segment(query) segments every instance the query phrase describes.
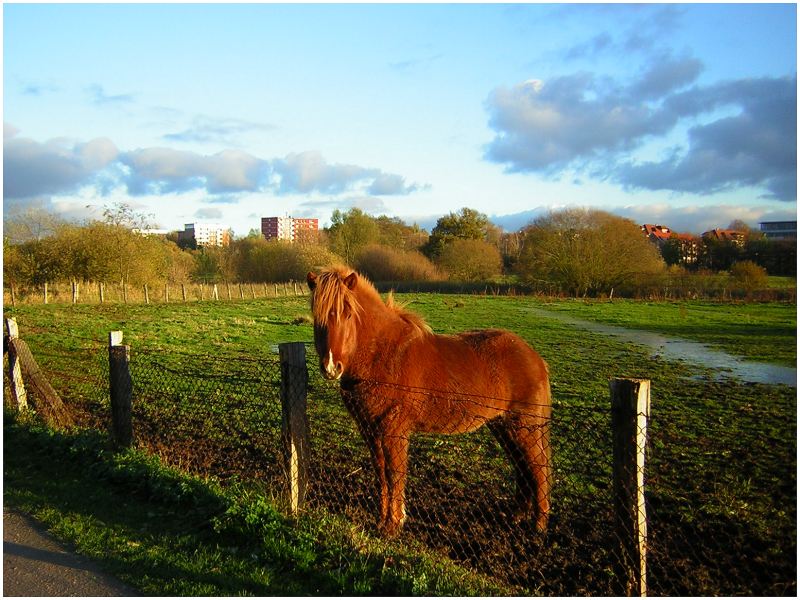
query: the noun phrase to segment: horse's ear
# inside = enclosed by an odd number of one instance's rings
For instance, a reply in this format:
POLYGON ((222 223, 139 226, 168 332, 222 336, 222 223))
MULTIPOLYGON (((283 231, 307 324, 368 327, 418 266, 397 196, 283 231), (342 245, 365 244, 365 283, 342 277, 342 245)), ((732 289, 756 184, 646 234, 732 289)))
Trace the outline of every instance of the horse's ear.
POLYGON ((357 284, 358 276, 356 272, 353 272, 343 280, 345 284, 350 290, 354 290, 357 284))
POLYGON ((317 276, 316 274, 312 272, 308 272, 307 275, 307 282, 310 290, 312 291, 315 289, 317 280, 317 276))

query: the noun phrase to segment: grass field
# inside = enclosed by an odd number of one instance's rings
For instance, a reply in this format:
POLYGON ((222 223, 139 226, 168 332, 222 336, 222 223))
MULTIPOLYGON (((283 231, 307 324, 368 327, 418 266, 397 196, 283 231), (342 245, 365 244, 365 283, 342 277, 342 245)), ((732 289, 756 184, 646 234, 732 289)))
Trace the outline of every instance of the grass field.
MULTIPOLYGON (((561 321, 530 312, 530 307, 565 312, 580 318, 657 331, 715 344, 742 357, 787 365, 796 363, 796 306, 787 304, 722 304, 690 302, 656 304, 630 301, 545 303, 537 299, 402 293, 397 299, 425 317, 437 333, 492 326, 514 330, 531 343, 550 364, 554 399, 553 447, 558 479, 557 498, 561 524, 536 551, 536 568, 522 572, 509 583, 529 592, 572 594, 608 593, 597 557, 585 550, 594 536, 602 550, 598 529, 580 530, 608 492, 601 476, 607 468, 603 423, 609 377, 622 376, 650 378, 653 386, 648 500, 651 507, 653 593, 695 595, 792 593, 796 588, 796 392, 793 388, 718 380, 710 371, 684 363, 662 361, 646 348, 624 344, 600 334, 583 332, 561 321)), ((18 319, 21 334, 36 354, 58 363, 60 356, 94 347, 100 356, 109 330, 123 330, 135 361, 154 361, 188 373, 223 373, 244 356, 273 360, 277 342, 311 340, 307 299, 290 297, 249 301, 132 305, 22 305, 5 313, 18 319)), ((483 495, 490 481, 466 466, 496 464, 487 440, 478 436, 465 442, 422 440, 417 444, 419 493, 413 497, 409 544, 424 543, 458 559, 460 551, 446 545, 456 531, 437 537, 436 530, 448 527, 440 521, 432 530, 415 530, 414 519, 438 513, 419 499, 434 495, 433 483, 449 486, 446 501, 483 495), (474 458, 479 447, 487 454, 474 458)), ((337 402, 334 388, 315 382, 309 399, 311 426, 320 434, 316 456, 324 463, 341 464, 343 476, 356 472, 364 450, 356 436, 344 433, 351 424, 337 402)), ((251 417, 194 415, 186 408, 194 435, 221 438, 202 448, 207 464, 213 463, 213 449, 224 445, 228 430, 220 427, 222 419, 238 432, 248 425, 233 420, 251 417)), ((464 552, 496 553, 503 561, 502 547, 483 544, 464 552)), ((246 452, 229 462, 252 463, 253 474, 260 467, 246 452)), ((279 417, 260 415, 264 424, 279 417)), ((198 441, 190 438, 185 452, 198 441)), ((354 478, 370 479, 365 471, 354 478)))

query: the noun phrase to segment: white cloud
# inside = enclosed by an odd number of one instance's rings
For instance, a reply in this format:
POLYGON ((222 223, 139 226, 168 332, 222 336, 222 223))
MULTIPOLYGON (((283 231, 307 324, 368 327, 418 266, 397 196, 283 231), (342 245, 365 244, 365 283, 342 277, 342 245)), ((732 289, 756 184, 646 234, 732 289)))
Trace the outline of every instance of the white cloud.
POLYGON ((379 195, 397 195, 410 193, 420 188, 415 184, 407 187, 402 176, 384 172, 379 169, 347 164, 328 163, 319 151, 308 151, 299 153, 292 153, 281 159, 273 160, 271 164, 274 174, 280 177, 278 189, 280 193, 306 193, 317 192, 327 194, 338 194, 364 187, 367 193, 379 195))
POLYGON ((108 138, 97 138, 84 143, 80 143, 63 138, 57 138, 41 144, 29 138, 16 137, 14 127, 6 124, 3 133, 12 135, 4 138, 4 198, 29 198, 41 195, 71 192, 98 177, 102 171, 116 160, 119 154, 115 145, 108 138))
POLYGON ((691 57, 677 58, 661 55, 653 60, 630 85, 580 72, 542 82, 528 80, 511 88, 500 87, 491 92, 486 102, 490 126, 497 135, 485 148, 485 159, 503 164, 509 172, 526 172, 552 176, 567 170, 581 171, 596 179, 609 179, 630 188, 709 194, 741 186, 761 187, 769 199, 796 201, 796 77, 745 79, 702 86, 693 85, 703 66, 691 57), (665 139, 681 122, 690 125, 688 143, 664 160, 652 162, 637 160, 637 153, 646 142, 665 139), (725 116, 713 115, 721 109, 726 109, 725 116))

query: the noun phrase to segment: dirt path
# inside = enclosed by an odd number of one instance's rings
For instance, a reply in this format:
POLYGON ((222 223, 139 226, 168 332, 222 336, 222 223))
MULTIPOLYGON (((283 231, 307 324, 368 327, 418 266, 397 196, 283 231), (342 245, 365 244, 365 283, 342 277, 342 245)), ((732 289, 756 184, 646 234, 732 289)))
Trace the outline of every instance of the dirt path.
POLYGON ((94 597, 99 596, 137 596, 138 592, 100 571, 94 563, 67 550, 46 533, 43 528, 30 518, 4 506, 3 511, 3 596, 33 596, 37 597, 68 596, 94 597))

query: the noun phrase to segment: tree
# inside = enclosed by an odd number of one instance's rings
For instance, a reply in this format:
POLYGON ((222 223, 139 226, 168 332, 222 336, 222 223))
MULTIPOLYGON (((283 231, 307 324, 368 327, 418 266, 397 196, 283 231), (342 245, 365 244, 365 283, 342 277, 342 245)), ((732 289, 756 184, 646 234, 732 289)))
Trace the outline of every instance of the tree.
POLYGON ((481 239, 454 239, 445 246, 436 261, 438 267, 449 274, 451 280, 464 281, 488 281, 502 274, 502 258, 498 249, 493 245, 481 239))
POLYGON ((423 251, 428 257, 434 260, 440 255, 446 245, 456 239, 466 239, 483 240, 492 243, 499 242, 501 229, 490 223, 486 215, 475 210, 464 207, 457 213, 452 212, 440 218, 432 231, 423 251))
POLYGON ((380 235, 380 231, 376 220, 357 208, 352 208, 344 213, 335 209, 331 218, 331 225, 327 230, 330 251, 343 258, 348 265, 353 265, 360 249, 369 244, 376 243, 380 235))
POLYGON ((738 219, 733 221, 729 224, 728 229, 740 232, 744 234, 745 241, 756 240, 762 239, 764 235, 760 230, 752 228, 744 221, 738 219))
POLYGON ((11 209, 4 214, 4 237, 8 239, 10 244, 20 244, 31 241, 40 241, 54 234, 65 222, 62 218, 40 206, 28 206, 11 209))
POLYGON ((664 265, 657 248, 641 234, 639 226, 632 221, 599 210, 575 208, 552 213, 534 220, 524 231, 523 249, 516 270, 524 280, 532 284, 551 285, 578 295, 609 293, 616 287, 626 284, 634 284, 663 273, 664 265))
POLYGON ((389 217, 385 215, 381 215, 375 219, 379 229, 379 236, 378 243, 393 248, 408 250, 415 250, 420 248, 427 240, 428 236, 427 232, 419 227, 416 223, 410 226, 397 217, 389 217))

